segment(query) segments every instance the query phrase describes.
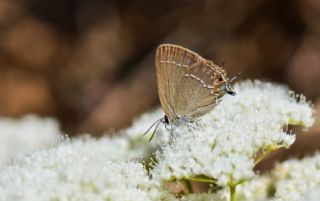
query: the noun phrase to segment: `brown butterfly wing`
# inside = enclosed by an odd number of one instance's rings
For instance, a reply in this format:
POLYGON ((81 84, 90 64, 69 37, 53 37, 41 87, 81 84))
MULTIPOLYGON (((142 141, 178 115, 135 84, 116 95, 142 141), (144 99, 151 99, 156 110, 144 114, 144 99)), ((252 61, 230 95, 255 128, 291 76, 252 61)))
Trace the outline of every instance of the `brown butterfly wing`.
POLYGON ((180 89, 177 96, 179 104, 178 110, 184 110, 185 114, 190 117, 198 117, 208 112, 213 109, 218 102, 218 100, 222 94, 220 90, 221 85, 224 84, 225 76, 225 71, 220 67, 216 65, 212 62, 208 60, 200 61, 196 63, 191 66, 186 70, 183 78, 180 82, 178 88, 180 89), (219 82, 219 77, 222 79, 219 82))
MULTIPOLYGON (((197 54, 185 48, 175 45, 168 44, 164 44, 157 47, 156 58, 156 70, 158 91, 160 102, 165 113, 169 119, 173 120, 185 115, 184 106, 180 105, 184 103, 179 102, 181 98, 177 98, 180 94, 179 83, 184 82, 185 78, 185 73, 189 67, 193 65, 203 59, 197 54)), ((182 95, 186 93, 181 94, 182 95)))

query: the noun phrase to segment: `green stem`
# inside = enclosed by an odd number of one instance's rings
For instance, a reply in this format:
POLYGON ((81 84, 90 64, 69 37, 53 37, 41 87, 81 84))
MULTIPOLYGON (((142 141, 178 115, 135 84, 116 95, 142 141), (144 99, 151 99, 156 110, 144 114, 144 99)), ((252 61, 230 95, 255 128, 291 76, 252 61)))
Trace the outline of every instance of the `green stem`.
POLYGON ((236 201, 236 189, 237 185, 231 184, 233 185, 229 185, 230 193, 230 201, 236 201))
POLYGON ((230 201, 236 201, 236 191, 237 185, 238 185, 244 182, 246 180, 241 180, 236 182, 233 180, 233 176, 231 175, 230 174, 230 179, 228 183, 229 188, 230 192, 230 201))
POLYGON ((213 179, 200 177, 192 177, 190 178, 184 178, 187 180, 198 182, 213 183, 214 184, 217 182, 213 179))
POLYGON ((187 180, 185 179, 181 181, 183 184, 185 191, 186 194, 192 193, 192 186, 190 180, 187 180))
POLYGON ((256 165, 263 160, 266 156, 267 155, 272 151, 275 149, 271 146, 269 146, 267 147, 263 150, 263 152, 256 160, 254 164, 255 165, 256 165))

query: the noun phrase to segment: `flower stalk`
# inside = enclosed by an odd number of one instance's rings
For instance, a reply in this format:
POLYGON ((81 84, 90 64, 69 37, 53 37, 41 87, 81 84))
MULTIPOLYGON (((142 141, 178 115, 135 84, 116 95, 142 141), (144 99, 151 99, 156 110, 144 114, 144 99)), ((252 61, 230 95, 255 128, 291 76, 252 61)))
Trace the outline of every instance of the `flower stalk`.
POLYGON ((262 152, 255 161, 254 164, 255 166, 259 163, 271 152, 275 150, 276 150, 275 146, 269 145, 271 146, 269 146, 264 149, 263 150, 262 152))
POLYGON ((229 185, 230 197, 230 201, 236 201, 236 189, 237 185, 231 184, 233 185, 229 185))

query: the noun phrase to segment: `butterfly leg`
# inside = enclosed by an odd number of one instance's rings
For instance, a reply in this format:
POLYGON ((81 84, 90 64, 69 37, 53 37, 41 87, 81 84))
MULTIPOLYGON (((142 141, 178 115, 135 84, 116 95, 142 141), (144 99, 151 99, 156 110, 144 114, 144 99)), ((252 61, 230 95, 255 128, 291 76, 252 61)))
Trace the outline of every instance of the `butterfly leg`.
POLYGON ((162 121, 158 121, 158 122, 149 140, 150 143, 153 138, 156 132, 158 127, 160 124, 161 122, 162 124, 162 121))

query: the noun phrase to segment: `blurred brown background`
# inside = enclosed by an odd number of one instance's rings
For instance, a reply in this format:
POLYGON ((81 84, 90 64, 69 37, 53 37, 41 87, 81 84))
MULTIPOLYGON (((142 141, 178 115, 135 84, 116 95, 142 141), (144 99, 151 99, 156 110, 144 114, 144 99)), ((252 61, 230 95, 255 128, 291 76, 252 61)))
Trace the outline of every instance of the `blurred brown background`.
MULTIPOLYGON (((287 84, 296 91, 304 94, 316 104, 320 93, 320 0, 234 0, 230 1, 220 0, 164 0, 160 1, 138 0, 90 0, 0 0, 0 116, 18 117, 30 113, 57 117, 66 131, 71 134, 82 132, 88 132, 98 135, 111 128, 119 129, 130 125, 132 118, 158 104, 158 100, 156 88, 154 59, 155 49, 159 44, 167 42, 178 44, 191 49, 221 65, 225 61, 225 66, 231 77, 242 71, 239 79, 256 78, 274 81, 287 84)), ((315 126, 310 132, 320 133, 320 126, 315 126)))

